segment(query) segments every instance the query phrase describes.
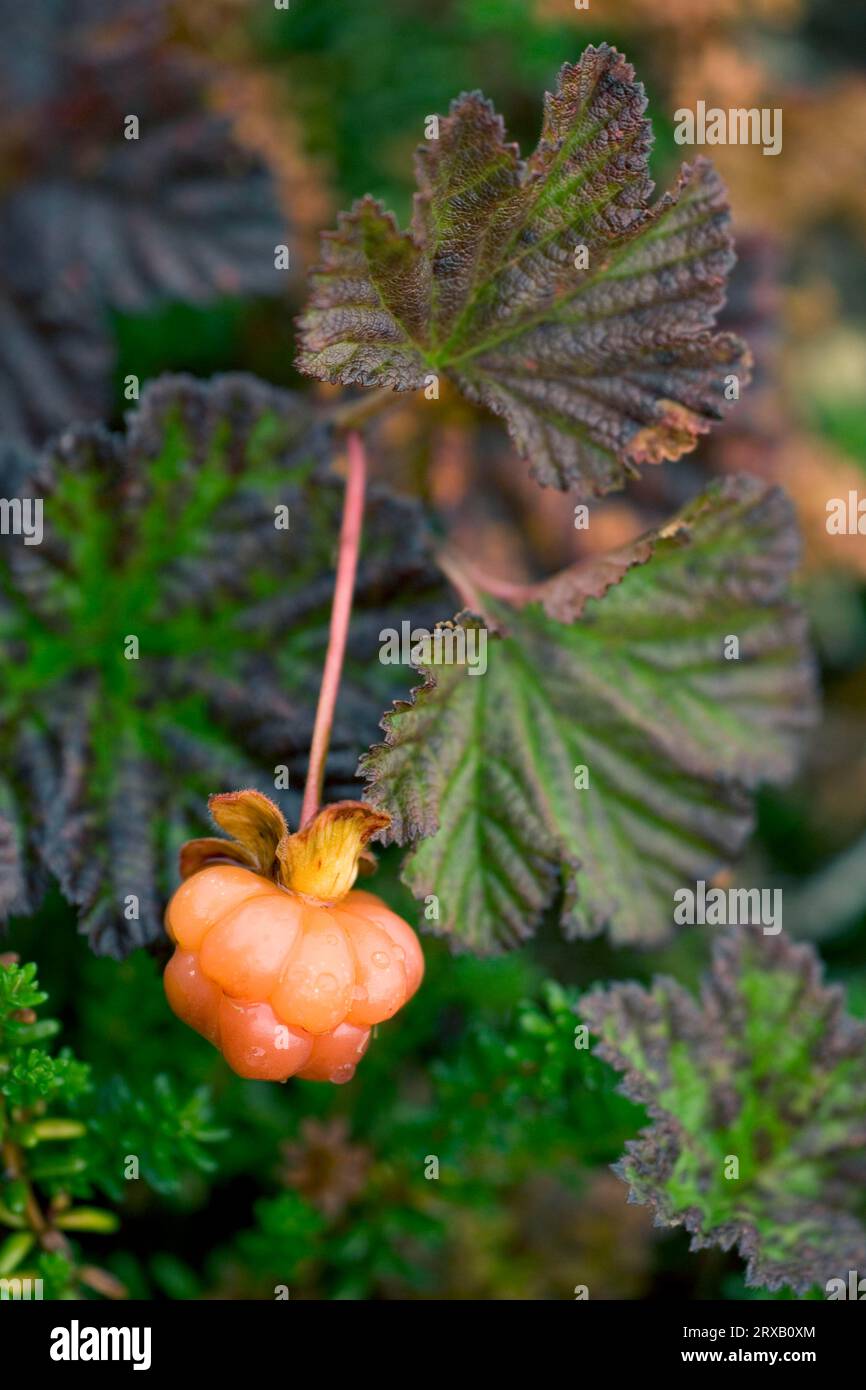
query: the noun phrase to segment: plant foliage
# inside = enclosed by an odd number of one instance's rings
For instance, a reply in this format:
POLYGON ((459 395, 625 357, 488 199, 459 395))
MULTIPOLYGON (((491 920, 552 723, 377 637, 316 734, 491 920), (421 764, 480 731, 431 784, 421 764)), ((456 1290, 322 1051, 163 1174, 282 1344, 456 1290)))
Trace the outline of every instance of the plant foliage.
POLYGON ((502 121, 479 93, 461 96, 417 158, 418 191, 411 231, 404 235, 377 201, 364 197, 324 240, 322 265, 312 277, 312 297, 301 323, 300 370, 332 382, 409 390, 424 386, 430 373, 450 375, 465 394, 503 416, 520 454, 530 460, 539 481, 590 496, 619 488, 638 465, 680 456, 721 416, 727 378, 748 379, 749 355, 739 338, 711 332, 733 258, 724 190, 712 167, 703 159, 683 168, 677 188, 652 205, 647 160, 651 139, 643 87, 619 52, 603 44, 562 69, 556 93, 547 97, 540 143, 527 162, 505 138, 502 121))
POLYGON ((652 1204, 661 1224, 683 1224, 692 1235, 692 1248, 734 1246, 748 1263, 747 1284, 777 1289, 786 1284, 801 1294, 866 1264, 866 1028, 845 1015, 842 991, 822 984, 820 963, 813 947, 741 930, 721 938, 699 1000, 672 979, 658 978, 650 991, 622 983, 584 998, 580 1012, 601 1039, 597 1053, 625 1075, 624 1093, 647 1105, 653 1124, 628 1145, 617 1170, 630 1187, 630 1200, 652 1204), (736 1177, 729 1172, 731 1157, 739 1162, 736 1177))
POLYGON ((26 7, 3 0, 0 18, 6 36, 0 57, 0 127, 2 232, 0 236, 0 410, 5 434, 39 442, 71 420, 102 414, 106 406, 113 356, 107 310, 141 311, 169 298, 201 304, 222 295, 275 294, 283 287, 275 263, 275 247, 286 240, 269 173, 233 139, 230 123, 207 110, 202 100, 209 67, 170 44, 165 1, 44 0, 26 7), (138 121, 137 134, 127 125, 130 115, 138 121))
POLYGON ((383 718, 386 741, 362 760, 370 800, 393 816, 388 834, 400 843, 419 841, 407 860, 405 880, 417 896, 437 895, 440 927, 460 945, 487 952, 529 937, 563 881, 562 929, 571 937, 591 937, 606 927, 615 943, 657 943, 669 935, 675 887, 710 872, 740 848, 753 822, 747 793, 763 780, 783 780, 793 768, 798 731, 814 714, 814 687, 803 618, 786 594, 797 553, 796 530, 789 505, 780 492, 748 478, 732 478, 710 488, 668 525, 613 556, 566 571, 530 593, 531 601, 519 612, 483 594, 479 600, 497 632, 489 638, 486 674, 442 659, 423 671, 427 682, 383 718), (739 642, 738 659, 726 659, 725 642, 733 634, 739 642))
POLYGON ((119 1221, 114 1211, 81 1203, 99 1193, 118 1203, 140 1179, 164 1195, 178 1193, 191 1172, 213 1171, 209 1147, 223 1136, 210 1123, 210 1099, 201 1087, 189 1095, 181 1094, 166 1075, 151 1077, 135 1096, 118 1075, 97 1082, 89 1067, 65 1048, 55 1055, 47 1045, 60 1028, 55 1020, 37 1018, 36 1010, 48 997, 38 988, 35 965, 20 966, 14 957, 0 957, 0 1141, 4 1159, 0 1179, 0 1226, 11 1232, 0 1245, 0 1276, 42 1279, 44 1297, 80 1297, 82 1286, 115 1298, 124 1292, 112 1274, 85 1264, 76 1241, 80 1235, 111 1235, 119 1221))
MULTIPOLYGON (((4 867, 0 904, 5 915, 33 910, 50 873, 80 911, 80 924, 98 950, 117 954, 160 937, 162 905, 175 877, 178 845, 202 827, 206 798, 216 787, 256 787, 279 800, 288 816, 297 815, 327 632, 342 489, 325 462, 329 440, 299 399, 243 377, 224 377, 205 387, 185 378, 165 378, 147 389, 122 438, 90 426, 67 432, 38 464, 8 452, 0 479, 0 493, 44 501, 44 539, 32 547, 18 534, 0 537, 0 651, 6 671, 0 703, 0 854, 4 867)), ((371 737, 388 684, 374 654, 391 606, 422 605, 437 593, 414 506, 378 492, 368 511, 350 657, 330 758, 329 794, 336 798, 347 790, 358 755, 371 737)))

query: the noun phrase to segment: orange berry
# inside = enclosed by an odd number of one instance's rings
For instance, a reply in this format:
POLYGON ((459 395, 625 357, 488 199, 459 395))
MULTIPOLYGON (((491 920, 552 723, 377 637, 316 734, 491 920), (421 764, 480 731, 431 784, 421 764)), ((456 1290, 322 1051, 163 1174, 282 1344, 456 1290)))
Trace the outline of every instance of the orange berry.
POLYGON ((227 801, 226 820, 247 851, 231 846, 233 858, 248 856, 251 865, 208 861, 226 845, 217 840, 191 842, 182 861, 191 873, 169 903, 165 922, 177 948, 165 971, 165 991, 173 1012, 219 1048, 229 1065, 243 1077, 284 1081, 291 1076, 340 1084, 350 1079, 368 1044, 371 1026, 393 1016, 418 989, 424 970, 423 954, 413 929, 372 893, 350 890, 370 822, 381 826, 382 816, 359 803, 341 803, 320 813, 308 829, 293 836, 283 835, 278 810, 257 793, 238 793, 212 801, 227 801), (304 884, 304 892, 292 888, 293 881, 304 884))
POLYGON ((351 945, 345 932, 340 927, 333 909, 306 905, 299 943, 288 959, 272 997, 275 1010, 284 1020, 305 1028, 313 1034, 327 1033, 343 1021, 351 1005, 356 976, 356 964, 351 945))
POLYGON ((347 1017, 349 1022, 369 1027, 394 1015, 409 997, 409 989, 403 960, 404 952, 384 929, 365 915, 363 905, 355 904, 352 912, 342 906, 334 909, 334 916, 350 940, 356 963, 353 997, 347 1017))
POLYGON ((329 1081, 334 1084, 344 1084, 352 1079, 357 1065, 367 1048, 371 1031, 345 1022, 340 1024, 331 1032, 314 1039, 310 1058, 297 1074, 302 1080, 329 1081))
POLYGON ((268 1003, 241 1003, 224 995, 218 1009, 219 1045, 225 1059, 235 1072, 246 1078, 266 1080, 285 1081, 310 1060, 314 1040, 301 1030, 290 1028, 280 1022, 268 1003))
MULTIPOLYGON (((301 903, 275 887, 271 892, 256 892, 244 900, 239 901, 205 931, 198 951, 202 971, 233 997, 252 1001, 270 998, 277 986, 288 958, 300 935, 302 920, 301 903)), ((190 883, 222 873, 220 867, 202 870, 190 883)))
POLYGON ((376 895, 362 890, 352 890, 343 900, 341 906, 351 911, 358 905, 368 918, 384 928, 398 947, 404 951, 403 963, 406 971, 408 989, 407 1000, 415 994, 420 986, 424 972, 424 958, 419 939, 410 925, 395 913, 376 895))
MULTIPOLYGON (((197 875, 180 886, 169 904, 166 915, 166 925, 173 940, 186 950, 198 950, 205 933, 210 929, 211 925, 238 903, 250 898, 249 870, 243 867, 219 865, 219 872, 210 872, 205 880, 197 875)), ((274 885, 263 883, 260 891, 270 891, 274 885)))
POLYGON ((217 1015, 222 993, 216 985, 202 974, 197 957, 193 952, 184 951, 178 948, 168 963, 164 975, 164 986, 169 1004, 178 1017, 214 1044, 218 1045, 217 1015))

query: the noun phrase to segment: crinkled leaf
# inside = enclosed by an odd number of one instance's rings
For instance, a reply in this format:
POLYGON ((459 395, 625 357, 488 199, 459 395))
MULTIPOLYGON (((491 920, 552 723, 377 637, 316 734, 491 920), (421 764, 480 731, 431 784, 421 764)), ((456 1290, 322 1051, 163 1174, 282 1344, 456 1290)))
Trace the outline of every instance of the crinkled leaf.
MULTIPOLYGON (((244 377, 224 377, 207 384, 167 376, 146 390, 122 437, 88 426, 66 432, 37 466, 6 451, 0 494, 44 499, 44 539, 35 546, 12 534, 0 539, 0 655, 5 673, 0 701, 0 900, 9 912, 32 910, 49 872, 80 910, 81 926, 99 950, 118 953, 159 936, 165 894, 177 882, 177 848, 205 827, 208 794, 251 786, 278 800, 290 823, 296 823, 327 636, 343 487, 330 468, 331 443, 299 399, 244 377), (288 768, 289 788, 275 787, 275 768, 288 768), (288 530, 275 526, 277 508, 288 508, 288 530)), ((442 603, 416 508, 374 489, 367 514, 346 673, 328 761, 328 799, 351 796, 357 756, 373 737, 382 702, 395 692, 387 671, 376 659, 382 626, 398 626, 407 611, 428 622, 442 603)))
POLYGON ((285 273, 275 270, 274 246, 287 240, 270 179, 261 164, 235 142, 228 122, 206 109, 205 89, 210 69, 170 46, 163 3, 42 0, 38 7, 9 6, 3 1, 0 12, 12 25, 0 62, 0 212, 0 405, 5 433, 40 441, 72 419, 102 414, 109 388, 113 354, 107 328, 108 307, 137 312, 165 299, 201 302, 220 295, 281 292, 285 273), (138 138, 125 138, 130 115, 139 120, 138 138))
POLYGON ((595 496, 620 486, 637 465, 681 456, 721 417, 727 376, 748 379, 748 352, 736 336, 711 332, 733 260, 725 189, 704 159, 683 168, 676 189, 652 205, 647 159, 651 141, 644 90, 621 55, 604 43, 562 69, 556 94, 546 96, 542 137, 529 161, 505 141, 502 121, 479 93, 460 96, 440 123, 439 137, 418 150, 418 191, 410 234, 404 234, 376 201, 366 197, 327 235, 301 331, 300 369, 328 381, 408 390, 420 387, 429 373, 447 372, 467 396, 504 417, 515 443, 541 482, 595 496), (589 265, 580 268, 576 247, 586 247, 589 265))
MULTIPOLYGON (((482 594, 483 609, 502 634, 488 636, 487 671, 454 661, 444 643, 411 703, 400 702, 383 720, 387 740, 362 762, 372 802, 392 815, 391 839, 420 842, 406 861, 404 879, 417 896, 437 895, 440 930, 480 952, 514 945, 531 934, 563 878, 565 892, 562 925, 568 937, 591 937, 607 926, 614 941, 655 943, 668 936, 676 887, 709 873, 739 849, 753 822, 747 792, 761 781, 784 779, 793 769, 797 730, 814 715, 814 690, 802 615, 785 598, 798 547, 792 511, 782 493, 750 478, 732 478, 711 487, 672 523, 613 557, 568 571, 539 588, 535 600, 518 612, 482 594), (739 640, 739 660, 725 659, 725 640, 732 635, 739 640), (588 787, 575 786, 578 768, 588 769, 588 787)), ((462 618, 467 630, 480 620, 462 618)))
POLYGON ((841 990, 824 986, 815 948, 741 929, 720 939, 699 1001, 675 981, 658 977, 650 991, 625 983, 591 994, 582 1003, 582 1015, 601 1039, 597 1052, 625 1075, 623 1090, 632 1099, 646 1104, 654 1123, 629 1144, 617 1170, 630 1187, 629 1200, 653 1205, 660 1225, 684 1225, 692 1235, 692 1248, 735 1246, 748 1263, 747 1284, 776 1289, 787 1284, 799 1293, 866 1265, 866 1028, 845 1015, 841 990), (732 1156, 739 1161, 738 1177, 727 1176, 732 1156))
POLYGON ((90 293, 48 277, 44 258, 45 230, 41 223, 33 226, 22 210, 0 201, 0 419, 5 437, 40 441, 48 431, 71 419, 99 415, 107 404, 112 355, 101 312, 90 293))

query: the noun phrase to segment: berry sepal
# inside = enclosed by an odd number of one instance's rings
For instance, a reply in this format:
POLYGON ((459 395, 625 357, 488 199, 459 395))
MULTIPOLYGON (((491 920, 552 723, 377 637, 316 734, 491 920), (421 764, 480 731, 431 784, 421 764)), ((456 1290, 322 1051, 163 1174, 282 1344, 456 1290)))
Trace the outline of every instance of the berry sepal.
POLYGON ((210 796, 208 804, 213 821, 232 838, 205 837, 187 842, 180 851, 180 875, 185 880, 209 865, 227 861, 250 869, 283 888, 315 902, 337 903, 350 892, 360 871, 370 872, 376 862, 368 846, 370 839, 389 825, 390 816, 360 801, 342 801, 323 807, 303 829, 291 834, 280 809, 265 795, 252 789, 210 796))

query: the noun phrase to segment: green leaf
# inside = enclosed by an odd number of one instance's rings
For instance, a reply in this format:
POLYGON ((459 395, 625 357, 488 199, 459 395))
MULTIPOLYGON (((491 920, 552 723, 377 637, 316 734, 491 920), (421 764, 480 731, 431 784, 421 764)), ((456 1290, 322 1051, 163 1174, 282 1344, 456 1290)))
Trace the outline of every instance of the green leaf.
POLYGON ((256 1227, 238 1236, 237 1246, 248 1268, 255 1271, 262 1282, 270 1280, 277 1284, 288 1284, 297 1277, 307 1262, 318 1253, 326 1222, 323 1216, 295 1192, 285 1192, 276 1197, 258 1200, 255 1204, 256 1227))
POLYGON ((72 1265, 66 1257, 57 1253, 43 1252, 36 1263, 38 1275, 44 1282, 43 1297, 48 1300, 68 1299, 79 1293, 74 1285, 72 1265))
POLYGON ((119 1226, 119 1220, 115 1213, 93 1207, 78 1207, 66 1211, 54 1218, 54 1225, 63 1230, 110 1234, 116 1232, 119 1226))
POLYGON ((29 1122, 19 1127, 17 1133, 17 1140, 24 1148, 33 1147, 43 1142, 54 1142, 80 1138, 86 1133, 86 1127, 81 1121, 59 1117, 49 1117, 29 1122))
POLYGON ((98 1087, 95 1104, 87 1105, 87 1134, 78 1146, 87 1162, 88 1185, 96 1185, 114 1200, 120 1200, 126 1187, 125 1167, 128 1156, 137 1157, 141 1178, 155 1191, 167 1196, 180 1191, 192 1172, 212 1173, 216 1167, 212 1146, 227 1137, 225 1131, 214 1128, 210 1093, 203 1087, 182 1090, 173 1079, 161 1073, 148 1085, 133 1089, 123 1077, 115 1076, 98 1087))
POLYGON ((417 390, 431 372, 449 374, 465 394, 503 417, 518 449, 539 481, 591 497, 621 486, 638 465, 681 456, 722 415, 728 376, 747 382, 751 358, 740 339, 712 331, 733 259, 726 194, 716 173, 703 158, 683 168, 675 190, 652 205, 648 163, 651 135, 643 87, 619 52, 604 44, 587 48, 577 64, 563 66, 556 93, 546 97, 542 138, 525 163, 515 145, 506 143, 502 122, 479 92, 459 97, 417 159, 418 191, 410 234, 401 234, 392 216, 371 198, 363 198, 325 239, 308 309, 300 323, 299 369, 329 382, 417 390))
POLYGON ((32 963, 21 965, 14 961, 8 963, 0 962, 0 1027, 5 1026, 10 1020, 11 1015, 21 1010, 34 1009, 46 1000, 47 996, 38 986, 36 965, 32 963))
POLYGON ((0 1275, 7 1276, 12 1273, 30 1251, 35 1243, 35 1237, 30 1231, 13 1234, 0 1244, 0 1275))
MULTIPOLYGON (((17 1225, 17 1219, 27 1210, 28 1188, 26 1182, 20 1179, 12 1179, 6 1183, 3 1189, 3 1196, 6 1210, 6 1214, 11 1214, 12 1220, 9 1224, 17 1225)), ((20 1224, 26 1224, 23 1220, 20 1224)))
MULTIPOLYGON (((500 634, 489 633, 486 673, 433 644, 426 683, 383 718, 386 740, 362 760, 370 800, 393 816, 389 835, 400 843, 421 840, 407 860, 403 877, 417 897, 438 897, 438 930, 481 953, 516 944, 531 934, 563 879, 562 927, 568 937, 591 937, 607 927, 615 943, 658 943, 670 934, 675 888, 710 873, 740 848, 753 822, 747 791, 765 780, 784 780, 794 767, 798 731, 814 717, 814 687, 802 616, 785 595, 798 547, 791 509, 782 493, 750 478, 730 478, 714 485, 663 529, 600 561, 570 570, 536 589, 521 612, 482 594, 478 601, 500 634), (739 640, 739 659, 725 659, 725 642, 732 634, 739 640)), ((467 641, 483 637, 479 619, 460 619, 467 641)))
POLYGON ((552 1169, 557 1158, 566 1161, 569 1173, 615 1158, 621 1144, 644 1117, 615 1091, 607 1068, 576 1042, 575 1014, 578 995, 546 980, 537 998, 523 1000, 507 1021, 474 1020, 459 1050, 432 1063, 433 1116, 425 1114, 417 1129, 434 1124, 429 1144, 440 1159, 447 1187, 472 1183, 505 1185, 536 1172, 541 1163, 552 1169))
MULTIPOLYGON (((206 829, 206 797, 213 792, 255 787, 279 801, 290 822, 298 814, 326 642, 343 488, 330 469, 331 440, 299 398, 240 375, 204 384, 182 377, 165 377, 146 389, 122 437, 89 426, 67 431, 38 465, 0 459, 0 493, 44 499, 44 538, 30 547, 16 534, 0 538, 0 655, 5 673, 0 702, 0 910, 32 911, 51 873, 80 912, 80 924, 98 951, 118 955, 161 936, 163 902, 176 881, 178 845, 206 829), (289 786, 274 783, 279 767, 286 768, 289 786)), ((327 797, 358 795, 352 779, 359 754, 373 738, 378 714, 394 688, 387 669, 376 660, 380 630, 413 612, 423 621, 442 584, 431 568, 417 507, 374 488, 367 513, 346 672, 328 766, 327 797)))
POLYGON ((40 1050, 33 1048, 19 1055, 0 1081, 0 1094, 5 1095, 12 1107, 28 1108, 43 1100, 50 1101, 62 1096, 66 1102, 86 1093, 90 1086, 90 1074, 88 1065, 76 1060, 66 1048, 55 1058, 40 1050))
POLYGON ((684 1225, 692 1235, 692 1248, 734 1248, 748 1261, 747 1284, 775 1289, 787 1284, 800 1294, 866 1265, 866 1028, 845 1015, 841 990, 823 985, 819 959, 813 947, 742 930, 720 938, 699 1001, 673 980, 658 977, 650 991, 628 983, 590 994, 582 1003, 582 1014, 601 1040, 596 1052, 625 1075, 624 1093, 647 1106, 654 1123, 631 1142, 617 1170, 630 1187, 629 1200, 651 1204, 661 1225, 684 1225), (732 1157, 738 1159, 738 1177, 733 1175, 732 1157))
POLYGON ((44 1183, 78 1177, 87 1172, 88 1165, 85 1157, 78 1155, 71 1155, 61 1158, 48 1158, 35 1160, 30 1166, 30 1177, 36 1182, 44 1183))

